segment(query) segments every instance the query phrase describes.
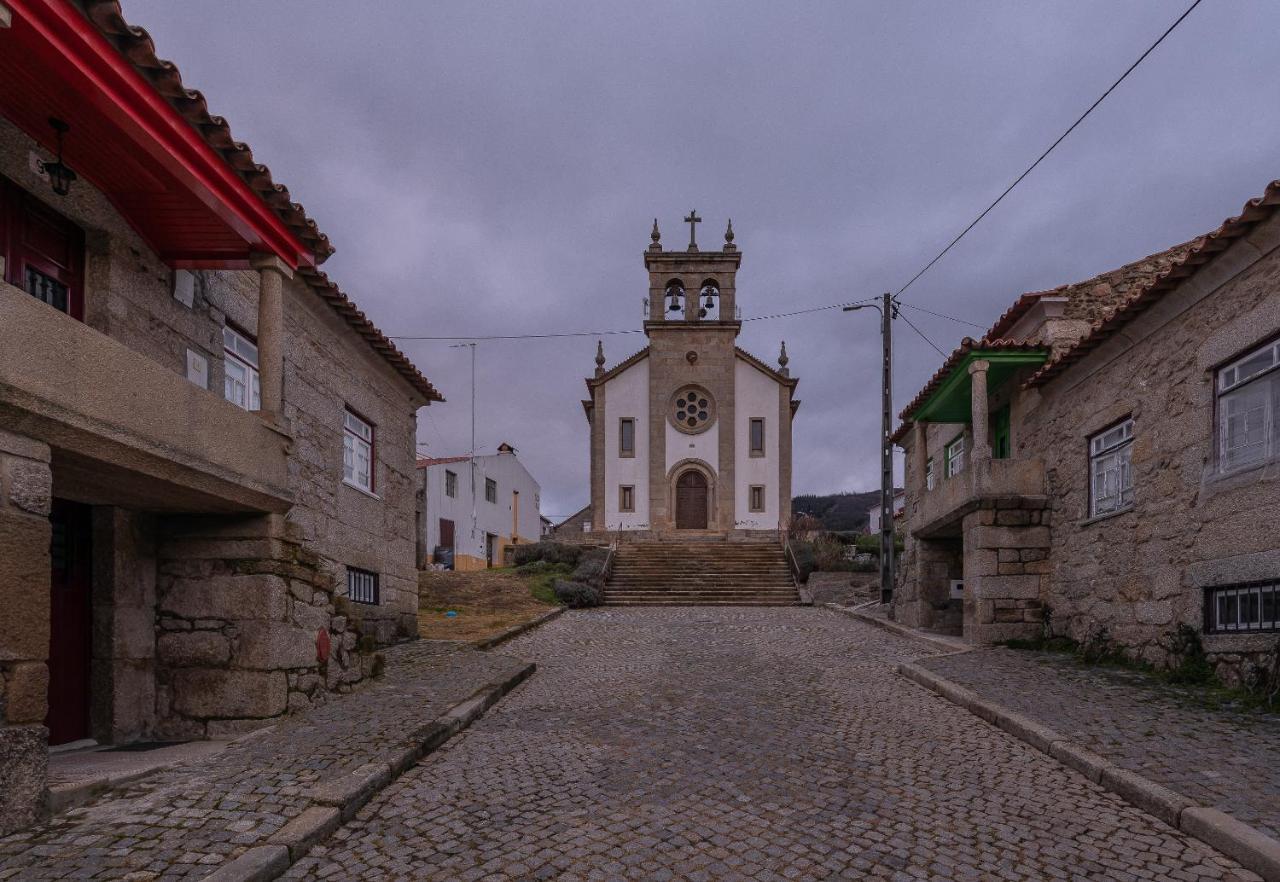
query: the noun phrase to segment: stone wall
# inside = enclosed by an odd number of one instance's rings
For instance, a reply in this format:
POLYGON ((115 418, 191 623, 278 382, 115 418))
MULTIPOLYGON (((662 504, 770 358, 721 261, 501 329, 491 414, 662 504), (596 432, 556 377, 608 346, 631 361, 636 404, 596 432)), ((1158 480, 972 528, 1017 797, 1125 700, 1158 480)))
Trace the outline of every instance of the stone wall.
POLYGON ((1051 534, 1044 500, 1022 499, 996 502, 964 516, 964 634, 974 642, 987 643, 1036 637, 1042 630, 1051 534))
POLYGON ((47 713, 50 583, 50 521, 51 488, 50 453, 47 445, 0 430, 0 597, 3 601, 3 612, 0 616, 0 836, 33 823, 41 809, 47 766, 47 730, 42 725, 47 713))
MULTIPOLYGON (((1026 414, 1022 434, 1044 460, 1052 508, 1051 576, 1044 597, 1051 609, 1054 629, 1080 640, 1104 633, 1147 660, 1161 665, 1169 660, 1167 635, 1181 624, 1202 628, 1204 587, 1280 576, 1280 546, 1274 526, 1280 518, 1280 463, 1275 462, 1226 478, 1215 473, 1214 368, 1280 333, 1280 258, 1275 251, 1280 229, 1273 220, 1244 238, 1126 327, 1125 331, 1040 390, 1036 406, 1026 414), (1089 518, 1088 437, 1130 415, 1136 421, 1132 461, 1136 498, 1132 508, 1098 520, 1089 518)), ((1209 635, 1204 642, 1228 679, 1238 678, 1276 639, 1275 635, 1209 635)))

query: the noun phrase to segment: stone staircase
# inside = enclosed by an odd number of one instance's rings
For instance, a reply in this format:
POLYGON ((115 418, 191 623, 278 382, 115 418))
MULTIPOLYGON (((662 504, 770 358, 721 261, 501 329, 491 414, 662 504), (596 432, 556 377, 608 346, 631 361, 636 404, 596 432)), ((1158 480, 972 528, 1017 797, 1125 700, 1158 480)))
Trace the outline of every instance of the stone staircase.
POLYGON ((654 605, 779 606, 798 605, 800 599, 782 549, 773 542, 675 541, 625 543, 619 547, 604 594, 605 605, 654 605))

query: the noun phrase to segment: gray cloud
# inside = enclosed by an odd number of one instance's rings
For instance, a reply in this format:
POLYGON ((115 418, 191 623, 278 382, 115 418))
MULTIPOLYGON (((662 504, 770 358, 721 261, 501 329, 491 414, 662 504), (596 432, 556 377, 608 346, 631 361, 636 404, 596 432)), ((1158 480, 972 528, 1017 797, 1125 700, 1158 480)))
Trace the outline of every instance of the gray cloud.
MULTIPOLYGON (((684 241, 679 218, 695 205, 708 220, 699 232, 714 241, 731 215, 745 256, 738 296, 748 316, 854 299, 899 286, 954 235, 1118 75, 1185 6, 1178 2, 805 3, 375 3, 125 0, 125 16, 151 30, 162 56, 171 57, 329 233, 339 250, 325 267, 388 334, 469 334, 637 328, 647 279, 640 258, 655 214, 669 244, 684 241)), ((1210 229, 1276 176, 1280 67, 1271 62, 1280 6, 1258 0, 1204 4, 1040 169, 909 293, 907 302, 988 324, 1020 293, 1083 278, 1210 229)), ((877 483, 877 347, 874 314, 827 313, 745 325, 741 345, 769 361, 786 338, 804 402, 796 423, 797 491, 864 489, 877 483)), ((544 512, 567 515, 586 502, 587 432, 580 404, 596 345, 590 337, 480 345, 478 431, 480 445, 515 444, 544 487, 544 512)), ((469 424, 467 355, 442 343, 406 342, 403 347, 451 400, 423 411, 418 438, 437 455, 466 450, 469 424)), ((899 323, 896 400, 905 403, 942 359, 899 323)), ((910 318, 945 351, 975 329, 919 313, 910 318)), ((642 335, 605 338, 611 362, 643 346, 642 335)))

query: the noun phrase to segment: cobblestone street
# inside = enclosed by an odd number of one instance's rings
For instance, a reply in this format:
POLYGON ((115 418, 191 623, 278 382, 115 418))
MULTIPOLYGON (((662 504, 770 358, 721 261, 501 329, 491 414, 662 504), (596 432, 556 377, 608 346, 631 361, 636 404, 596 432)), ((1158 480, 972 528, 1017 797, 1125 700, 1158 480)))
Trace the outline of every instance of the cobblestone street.
POLYGON ((286 874, 290 879, 850 879, 1151 880, 1258 879, 1216 852, 1153 819, 1032 748, 893 673, 896 663, 929 653, 921 645, 826 610, 668 609, 571 612, 504 647, 504 653, 538 663, 538 673, 476 724, 401 778, 286 874))
POLYGON ((1274 837, 1280 837, 1280 715, 1218 711, 1193 703, 1187 690, 1162 686, 1144 674, 1123 669, 1080 666, 1069 655, 995 649, 931 659, 922 665, 999 704, 1026 715, 1114 762, 1160 783, 1201 804, 1220 809, 1274 837))

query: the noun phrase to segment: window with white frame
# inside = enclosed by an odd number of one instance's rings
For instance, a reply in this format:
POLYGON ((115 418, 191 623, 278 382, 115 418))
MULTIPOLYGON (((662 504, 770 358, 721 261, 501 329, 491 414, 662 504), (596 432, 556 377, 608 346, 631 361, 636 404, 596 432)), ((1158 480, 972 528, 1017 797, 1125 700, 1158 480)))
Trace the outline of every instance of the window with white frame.
POLYGON ((1280 378, 1280 339, 1256 349, 1217 371, 1216 390, 1217 455, 1219 471, 1225 473, 1255 465, 1280 456, 1280 378))
POLYGON ((255 342, 247 336, 228 326, 224 326, 223 331, 225 356, 224 361, 224 397, 237 406, 247 410, 260 410, 260 383, 258 349, 255 342))
POLYGON ((445 474, 444 489, 446 497, 457 498, 457 473, 446 469, 445 474))
POLYGON ((490 478, 485 478, 485 498, 487 502, 493 503, 497 503, 497 484, 495 480, 490 478))
POLYGON ((966 464, 966 449, 964 436, 960 435, 948 444, 944 450, 944 476, 950 478, 963 472, 966 464))
POLYGON ((1096 517, 1122 510, 1132 506, 1134 498, 1134 487, 1131 461, 1134 433, 1134 421, 1130 418, 1092 437, 1089 441, 1090 471, 1090 517, 1096 517))
POLYGON ((927 491, 935 488, 937 479, 936 474, 935 460, 932 456, 926 460, 925 469, 925 482, 927 491))
POLYGON ((1206 624, 1210 633, 1225 633, 1255 631, 1280 631, 1280 582, 1258 583, 1213 587, 1206 590, 1206 624))
POLYGON ((351 567, 347 567, 347 594, 350 600, 359 603, 377 605, 380 599, 379 580, 379 573, 351 567))
POLYGON ((344 469, 343 478, 344 482, 371 493, 374 491, 373 457, 374 445, 374 427, 369 423, 349 410, 344 410, 344 469))

